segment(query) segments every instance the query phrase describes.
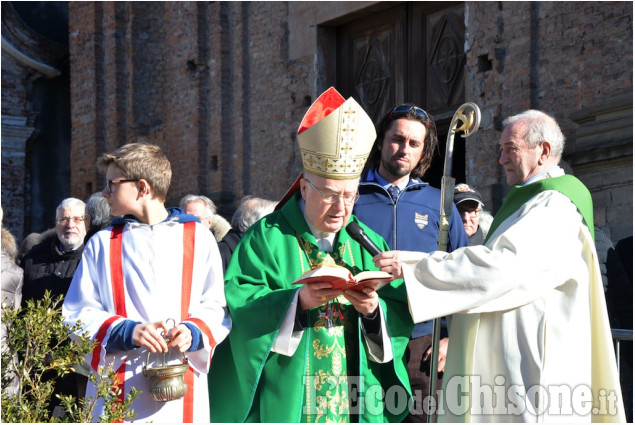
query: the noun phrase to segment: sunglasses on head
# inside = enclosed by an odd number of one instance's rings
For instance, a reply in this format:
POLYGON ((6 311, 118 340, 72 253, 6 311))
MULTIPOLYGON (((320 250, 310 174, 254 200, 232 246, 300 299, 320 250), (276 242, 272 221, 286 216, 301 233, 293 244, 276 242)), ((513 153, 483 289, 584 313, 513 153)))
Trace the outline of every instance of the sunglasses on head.
POLYGON ((406 115, 412 110, 414 110, 417 116, 421 117, 428 125, 432 120, 428 113, 422 109, 416 106, 412 105, 401 105, 392 109, 388 116, 388 120, 398 115, 406 115))

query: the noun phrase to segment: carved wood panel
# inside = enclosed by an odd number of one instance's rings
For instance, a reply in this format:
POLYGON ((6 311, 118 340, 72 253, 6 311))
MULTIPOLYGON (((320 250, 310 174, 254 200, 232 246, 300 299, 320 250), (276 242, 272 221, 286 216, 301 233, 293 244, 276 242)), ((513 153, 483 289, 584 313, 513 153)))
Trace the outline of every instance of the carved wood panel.
POLYGON ((434 12, 427 12, 416 4, 414 16, 420 15, 421 19, 425 20, 426 66, 427 71, 425 92, 426 106, 429 112, 433 113, 446 112, 452 112, 464 102, 465 61, 464 40, 463 3, 434 12))
POLYGON ((339 28, 338 33, 337 87, 345 97, 352 96, 360 103, 375 122, 380 119, 382 114, 392 105, 402 99, 403 91, 405 68, 404 58, 405 52, 403 48, 405 11, 403 7, 396 7, 375 15, 358 20, 339 28))
MULTIPOLYGON (((408 102, 418 104, 434 116, 438 129, 440 158, 435 159, 424 179, 437 187, 440 181, 446 138, 450 121, 455 111, 464 101, 465 60, 464 43, 464 2, 407 2, 393 8, 363 17, 339 27, 337 34, 337 87, 345 97, 353 96, 366 110, 376 124, 392 105, 408 102)), ((454 175, 458 181, 465 178, 464 165, 464 146, 456 139, 453 165, 454 175)))

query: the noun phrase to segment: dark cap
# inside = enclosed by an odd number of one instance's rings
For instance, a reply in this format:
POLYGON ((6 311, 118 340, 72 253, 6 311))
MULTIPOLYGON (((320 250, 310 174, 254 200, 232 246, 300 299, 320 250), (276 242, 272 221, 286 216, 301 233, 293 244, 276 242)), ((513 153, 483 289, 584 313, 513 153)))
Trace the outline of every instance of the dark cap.
POLYGON ((462 183, 455 186, 454 191, 454 203, 458 204, 464 201, 468 201, 469 200, 478 202, 481 206, 485 206, 484 205, 481 199, 481 195, 479 192, 468 185, 463 183, 462 183))

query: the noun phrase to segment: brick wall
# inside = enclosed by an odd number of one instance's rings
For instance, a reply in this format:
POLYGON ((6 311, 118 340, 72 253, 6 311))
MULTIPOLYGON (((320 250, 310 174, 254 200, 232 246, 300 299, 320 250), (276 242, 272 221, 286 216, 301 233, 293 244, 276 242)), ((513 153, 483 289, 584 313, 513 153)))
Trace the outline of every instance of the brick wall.
POLYGON ((1 202, 3 210, 3 217, 2 224, 20 241, 22 237, 23 219, 26 193, 25 188, 25 160, 26 142, 31 136, 34 129, 28 115, 27 96, 27 87, 31 83, 25 76, 26 68, 17 63, 3 51, 2 56, 2 140, 1 179, 2 185, 1 202))
POLYGON ((311 60, 288 60, 287 4, 283 2, 251 3, 162 2, 158 3, 79 3, 69 4, 71 43, 73 142, 73 162, 79 166, 72 178, 73 192, 83 193, 103 187, 103 175, 93 170, 97 155, 130 141, 145 141, 162 145, 171 161, 174 175, 167 202, 173 206, 186 193, 201 193, 210 196, 221 207, 246 194, 279 199, 301 170, 294 135, 311 95, 307 76, 311 60))
MULTIPOLYGON (((573 171, 590 189, 594 199, 596 224, 605 228, 614 241, 632 234, 632 98, 630 102, 630 134, 622 134, 621 147, 608 152, 602 140, 615 125, 606 126, 597 136, 593 154, 581 159, 580 150, 589 148, 578 144, 580 124, 572 118, 582 109, 599 105, 598 109, 616 110, 612 106, 600 107, 618 96, 632 94, 632 2, 466 2, 467 29, 467 99, 473 99, 492 114, 493 125, 477 134, 466 146, 466 173, 470 182, 483 189, 487 198, 496 205, 507 190, 504 184, 504 174, 497 162, 496 153, 502 119, 529 108, 539 109, 555 116, 568 140, 563 157, 573 166, 573 171)), ((622 105, 622 111, 629 110, 629 105, 622 105)))
MULTIPOLYGON (((103 186, 103 175, 93 168, 97 155, 130 141, 147 141, 164 146, 173 165, 173 180, 167 203, 173 205, 186 193, 208 194, 220 207, 221 213, 229 214, 236 199, 247 193, 278 200, 302 169, 294 134, 303 115, 319 90, 318 83, 329 85, 323 70, 331 68, 322 49, 335 48, 320 40, 314 29, 324 22, 322 3, 302 4, 302 20, 289 27, 291 4, 284 2, 119 2, 113 3, 69 2, 73 133, 72 160, 77 166, 72 177, 72 191, 84 195, 103 186), (299 34, 316 38, 291 56, 289 51, 299 34)), ((621 141, 622 147, 605 156, 605 164, 593 164, 582 158, 575 142, 582 124, 572 119, 572 114, 610 98, 632 92, 632 3, 622 2, 469 2, 465 4, 467 69, 466 100, 477 102, 489 118, 486 126, 466 144, 466 172, 469 182, 481 188, 490 205, 498 207, 506 192, 503 173, 496 160, 502 119, 527 108, 539 108, 557 117, 569 142, 564 156, 583 181, 598 181, 594 170, 606 173, 619 163, 621 167, 619 183, 619 197, 630 200, 616 213, 615 193, 607 196, 608 183, 592 187, 600 224, 614 229, 614 241, 632 232, 632 147, 632 142, 621 141)))

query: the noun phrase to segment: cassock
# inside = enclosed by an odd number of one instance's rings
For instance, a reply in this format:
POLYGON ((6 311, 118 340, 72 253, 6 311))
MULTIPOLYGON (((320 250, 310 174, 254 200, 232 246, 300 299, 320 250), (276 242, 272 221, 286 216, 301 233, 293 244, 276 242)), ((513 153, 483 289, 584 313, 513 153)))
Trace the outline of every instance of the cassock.
MULTIPOLYGON (((100 344, 85 360, 96 371, 102 366, 112 364, 119 378, 123 380, 123 392, 128 393, 133 386, 142 392, 131 406, 137 415, 134 422, 209 422, 207 374, 215 345, 225 338, 232 325, 226 310, 222 266, 217 245, 211 233, 191 216, 173 213, 168 220, 151 226, 128 220, 117 237, 112 227, 99 232, 88 241, 81 260, 63 304, 65 323, 72 326, 81 321, 83 331, 100 344), (201 332, 204 348, 186 352, 190 368, 184 379, 191 387, 182 399, 164 402, 153 401, 150 394, 151 381, 143 375, 143 366, 152 367, 182 363, 184 357, 173 348, 165 358, 162 354, 150 354, 148 363, 148 349, 141 347, 126 351, 105 352, 111 331, 125 319, 146 323, 171 319, 196 326, 201 332), (184 269, 191 271, 190 289, 185 288, 184 269), (185 250, 192 252, 189 265, 185 260, 185 250), (120 236, 119 248, 113 241, 120 236)), ((92 415, 96 419, 104 407, 100 398, 92 415)), ((95 397, 95 386, 89 380, 86 397, 95 397)))
MULTIPOLYGON (((332 252, 321 252, 298 203, 302 202, 298 191, 283 207, 251 226, 241 240, 233 254, 226 273, 226 297, 234 326, 228 338, 217 350, 210 373, 210 404, 212 422, 305 422, 350 421, 368 422, 399 421, 406 413, 410 392, 403 356, 413 324, 408 313, 405 289, 402 280, 394 281, 378 290, 383 337, 378 341, 364 335, 360 315, 344 298, 310 310, 308 326, 302 331, 294 331, 299 287, 291 283, 312 266, 328 256, 338 264, 347 267, 354 274, 362 270, 377 270, 370 255, 343 230, 335 236, 332 252), (384 392, 390 390, 387 394, 393 398, 388 411, 383 404, 384 392), (328 323, 327 316, 332 318, 332 325, 328 323)), ((381 248, 387 249, 385 241, 367 227, 360 223, 370 238, 381 248)))
POLYGON ((495 220, 485 245, 458 249, 449 254, 438 252, 431 254, 402 252, 401 256, 411 313, 415 322, 454 313, 450 326, 450 340, 444 379, 444 392, 439 412, 441 422, 556 422, 625 421, 624 412, 598 262, 592 234, 592 207, 588 190, 572 176, 564 176, 559 168, 545 179, 527 186, 513 188, 501 209, 505 216, 495 220), (581 213, 576 198, 586 193, 589 206, 581 213), (534 190, 525 201, 514 195, 534 190), (517 203, 509 202, 515 196, 517 203))

